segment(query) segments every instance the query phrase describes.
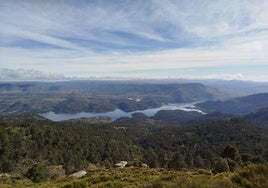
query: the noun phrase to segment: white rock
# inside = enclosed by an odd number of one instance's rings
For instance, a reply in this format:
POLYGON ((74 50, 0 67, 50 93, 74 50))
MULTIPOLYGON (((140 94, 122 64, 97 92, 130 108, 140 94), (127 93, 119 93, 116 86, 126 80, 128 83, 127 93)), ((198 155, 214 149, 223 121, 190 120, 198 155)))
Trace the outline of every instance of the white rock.
POLYGON ((115 166, 120 168, 124 168, 128 163, 127 161, 120 161, 120 162, 115 164, 115 166))
POLYGON ((80 178, 86 175, 88 173, 86 171, 82 170, 83 171, 79 171, 72 174, 69 176, 76 178, 80 178))

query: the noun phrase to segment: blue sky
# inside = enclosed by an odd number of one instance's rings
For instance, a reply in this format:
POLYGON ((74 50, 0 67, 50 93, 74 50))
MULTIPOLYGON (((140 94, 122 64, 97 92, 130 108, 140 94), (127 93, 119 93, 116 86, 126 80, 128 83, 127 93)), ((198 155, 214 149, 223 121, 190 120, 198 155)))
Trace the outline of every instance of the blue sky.
POLYGON ((93 76, 100 77, 106 76, 119 77, 152 78, 214 78, 268 81, 268 0, 237 0, 233 1, 225 0, 212 1, 198 0, 137 0, 133 1, 107 0, 100 1, 73 0, 65 1, 46 0, 9 0, 0 2, 0 68, 17 69, 32 69, 44 72, 51 72, 73 76, 89 77, 93 76))

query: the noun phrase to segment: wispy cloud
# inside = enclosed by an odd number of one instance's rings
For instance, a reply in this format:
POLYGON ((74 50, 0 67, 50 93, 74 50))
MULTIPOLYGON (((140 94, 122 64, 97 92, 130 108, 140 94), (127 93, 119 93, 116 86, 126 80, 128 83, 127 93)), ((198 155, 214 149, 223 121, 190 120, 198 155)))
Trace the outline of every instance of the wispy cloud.
MULTIPOLYGON (((29 0, 25 1, 9 0, 11 1, 0 1, 0 67, 35 69, 43 71, 60 73, 79 76, 83 75, 123 75, 130 70, 139 73, 154 69, 160 76, 162 69, 179 69, 199 67, 208 67, 206 75, 213 75, 211 67, 232 66, 263 65, 267 64, 268 56, 268 1, 264 0, 254 1, 229 1, 225 0, 213 1, 191 1, 187 0, 173 1, 166 0, 160 1, 54 1, 29 0)), ((251 75, 243 74, 246 79, 251 75)), ((238 71, 231 75, 240 75, 238 71)), ((230 75, 227 70, 223 75, 230 75)))

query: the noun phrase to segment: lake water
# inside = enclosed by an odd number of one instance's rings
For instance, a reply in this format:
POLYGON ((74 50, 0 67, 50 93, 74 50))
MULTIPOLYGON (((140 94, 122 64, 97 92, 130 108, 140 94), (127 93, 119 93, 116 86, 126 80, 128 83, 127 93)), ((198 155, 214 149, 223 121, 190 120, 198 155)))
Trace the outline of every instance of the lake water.
POLYGON ((156 108, 152 108, 144 110, 139 110, 131 112, 125 112, 119 109, 114 110, 114 111, 100 113, 80 112, 82 113, 71 114, 61 113, 57 114, 53 112, 42 113, 40 114, 39 115, 44 117, 53 121, 60 121, 78 118, 86 117, 88 118, 102 116, 110 117, 112 121, 122 117, 131 117, 133 113, 142 113, 150 117, 156 114, 158 111, 163 110, 176 110, 191 111, 195 111, 204 114, 206 114, 200 110, 196 109, 195 104, 197 103, 177 103, 175 104, 169 104, 156 108))

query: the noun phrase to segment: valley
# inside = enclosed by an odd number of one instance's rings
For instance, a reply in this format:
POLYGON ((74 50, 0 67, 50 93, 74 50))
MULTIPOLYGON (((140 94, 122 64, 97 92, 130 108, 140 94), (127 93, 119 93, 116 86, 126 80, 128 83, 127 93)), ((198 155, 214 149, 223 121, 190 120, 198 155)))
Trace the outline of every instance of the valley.
MULTIPOLYGON (((187 179, 191 181, 183 183, 183 187, 195 186, 209 178, 212 186, 219 187, 243 187, 249 182, 256 182, 256 177, 264 179, 256 184, 260 187, 267 185, 265 179, 267 175, 268 147, 268 134, 267 93, 261 93, 235 98, 226 98, 226 92, 222 96, 220 90, 208 87, 202 84, 166 84, 125 82, 82 81, 84 82, 22 83, 0 83, 1 94, 0 141, 0 185, 4 187, 37 186, 44 187, 48 185, 65 187, 86 186, 92 187, 107 186, 115 187, 134 186, 174 186, 187 179), (72 174, 82 170, 87 173, 82 179, 71 179, 72 174), (241 174, 245 169, 254 171, 256 176, 244 178, 241 174), (115 164, 121 161, 126 161, 128 165, 122 169, 115 168, 115 164), (137 180, 138 174, 143 174, 153 181, 137 180), (120 174, 118 179, 110 174, 120 174)), ((205 183, 204 187, 211 187, 205 183)))
POLYGON ((201 113, 205 113, 198 109, 193 105, 197 103, 180 103, 176 104, 171 104, 163 105, 157 108, 150 108, 143 110, 137 110, 129 112, 126 112, 120 109, 117 109, 113 111, 107 112, 97 113, 83 112, 72 114, 60 113, 62 114, 57 114, 53 112, 41 113, 40 116, 47 118, 54 121, 60 121, 78 118, 82 118, 103 117, 107 117, 111 119, 111 121, 113 121, 122 117, 130 117, 134 114, 137 113, 141 113, 149 117, 153 116, 154 115, 158 112, 160 111, 173 110, 194 111, 203 114, 201 113))
POLYGON ((268 19, 268 0, 204 1, 196 0, 53 0, 0 0, 0 188, 171 188, 268 188, 268 19))
POLYGON ((83 112, 88 112, 97 113, 113 111, 119 109, 125 112, 129 112, 151 108, 156 108, 160 107, 164 104, 175 103, 190 103, 199 101, 210 100, 221 98, 221 94, 219 90, 196 83, 182 84, 168 84, 138 83, 131 81, 128 82, 124 81, 72 81, 68 82, 58 82, 14 83, 0 83, 0 103, 1 107, 0 114, 25 113, 32 113, 36 114, 41 113, 45 113, 51 111, 57 113, 66 113, 73 114, 83 112))

